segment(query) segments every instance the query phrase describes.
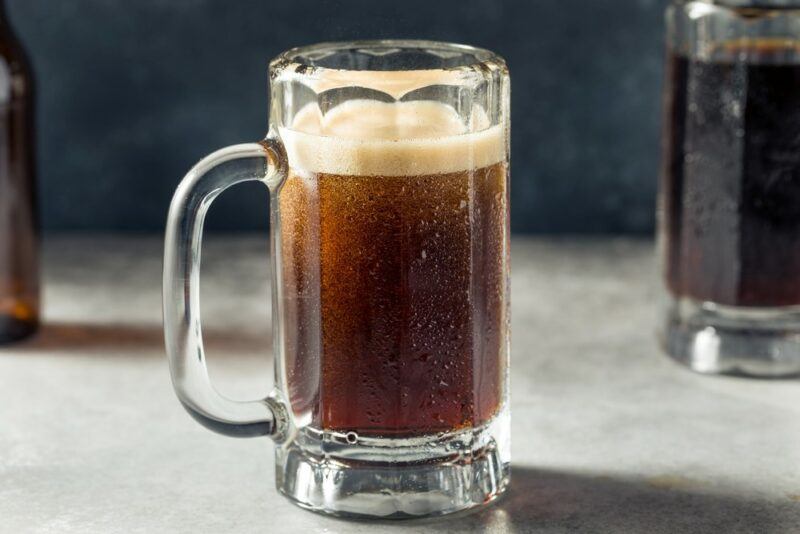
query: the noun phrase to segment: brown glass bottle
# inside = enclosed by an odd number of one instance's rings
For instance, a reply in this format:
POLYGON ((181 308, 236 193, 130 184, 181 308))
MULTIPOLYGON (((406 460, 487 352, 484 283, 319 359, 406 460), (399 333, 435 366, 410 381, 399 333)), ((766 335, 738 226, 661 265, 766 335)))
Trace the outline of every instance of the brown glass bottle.
POLYGON ((34 116, 34 85, 33 76, 23 49, 13 32, 4 5, 0 1, 0 343, 14 341, 32 334, 37 328, 39 320, 39 262, 38 253, 39 231, 37 222, 33 122, 34 116))

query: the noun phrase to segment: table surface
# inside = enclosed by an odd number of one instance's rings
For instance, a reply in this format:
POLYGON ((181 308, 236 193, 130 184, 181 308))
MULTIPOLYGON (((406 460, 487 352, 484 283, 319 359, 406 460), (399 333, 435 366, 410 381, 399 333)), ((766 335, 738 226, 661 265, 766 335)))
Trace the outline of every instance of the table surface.
MULTIPOLYGON (((407 522, 348 522, 300 510, 275 493, 272 447, 268 439, 234 440, 204 430, 186 415, 172 392, 162 344, 160 303, 161 245, 158 239, 122 237, 63 237, 45 242, 45 324, 37 338, 0 350, 0 532, 192 532, 498 532, 797 532, 800 528, 800 380, 769 381, 697 376, 664 358, 654 340, 659 295, 652 243, 646 241, 516 239, 513 244, 512 485, 505 498, 483 511, 455 517, 407 522)), ((267 252, 264 237, 220 237, 210 240, 204 250, 202 305, 210 372, 219 390, 241 400, 260 396, 271 387, 267 252)))

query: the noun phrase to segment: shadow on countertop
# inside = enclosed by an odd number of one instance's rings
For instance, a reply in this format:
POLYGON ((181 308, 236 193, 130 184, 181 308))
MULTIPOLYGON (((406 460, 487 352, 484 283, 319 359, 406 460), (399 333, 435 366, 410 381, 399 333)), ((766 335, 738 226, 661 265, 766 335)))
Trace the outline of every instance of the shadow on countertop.
POLYGON ((492 506, 479 512, 426 520, 412 520, 393 523, 381 522, 382 526, 394 526, 419 532, 562 533, 644 533, 651 534, 670 533, 760 533, 765 534, 794 532, 800 523, 800 505, 787 496, 785 504, 744 498, 720 491, 711 485, 685 478, 664 476, 656 478, 628 479, 588 473, 575 473, 518 466, 512 468, 512 483, 506 495, 492 506))
MULTIPOLYGON (((29 339, 15 346, 15 349, 32 352, 67 353, 80 352, 84 354, 103 353, 125 354, 156 353, 162 357, 164 348, 164 336, 161 324, 89 323, 46 322, 41 325, 39 332, 29 339)), ((266 351, 270 349, 272 341, 269 331, 261 333, 221 330, 203 327, 204 346, 211 351, 238 352, 242 353, 266 351)))

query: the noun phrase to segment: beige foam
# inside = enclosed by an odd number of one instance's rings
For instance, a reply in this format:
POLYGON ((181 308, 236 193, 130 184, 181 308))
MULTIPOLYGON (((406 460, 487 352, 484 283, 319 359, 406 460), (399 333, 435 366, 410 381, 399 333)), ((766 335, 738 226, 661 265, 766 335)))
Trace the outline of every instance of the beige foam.
POLYGON ((387 103, 367 100, 352 100, 336 107, 323 116, 315 106, 307 106, 296 115, 291 128, 280 128, 280 135, 286 147, 291 167, 309 172, 348 175, 375 176, 398 176, 447 173, 490 166, 505 159, 504 131, 500 125, 488 126, 486 115, 476 111, 471 126, 464 125, 455 110, 444 104, 427 101, 387 103))

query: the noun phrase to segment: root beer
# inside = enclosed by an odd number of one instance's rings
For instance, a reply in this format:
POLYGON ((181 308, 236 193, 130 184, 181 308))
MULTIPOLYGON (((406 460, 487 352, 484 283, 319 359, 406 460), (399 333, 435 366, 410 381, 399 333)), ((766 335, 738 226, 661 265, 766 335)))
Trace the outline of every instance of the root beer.
POLYGON ((430 101, 391 103, 357 100, 338 106, 322 117, 314 107, 302 111, 282 134, 292 170, 279 192, 281 272, 285 323, 282 328, 291 404, 297 416, 307 416, 314 427, 366 436, 410 437, 479 426, 491 420, 503 401, 507 355, 507 321, 508 194, 504 131, 477 119, 468 128, 451 107, 430 101))
POLYGON ((734 306, 771 307, 800 305, 800 42, 765 39, 726 43, 717 47, 707 58, 697 59, 675 54, 669 58, 666 104, 665 140, 662 179, 662 230, 665 240, 665 266, 668 289, 676 296, 734 306))

